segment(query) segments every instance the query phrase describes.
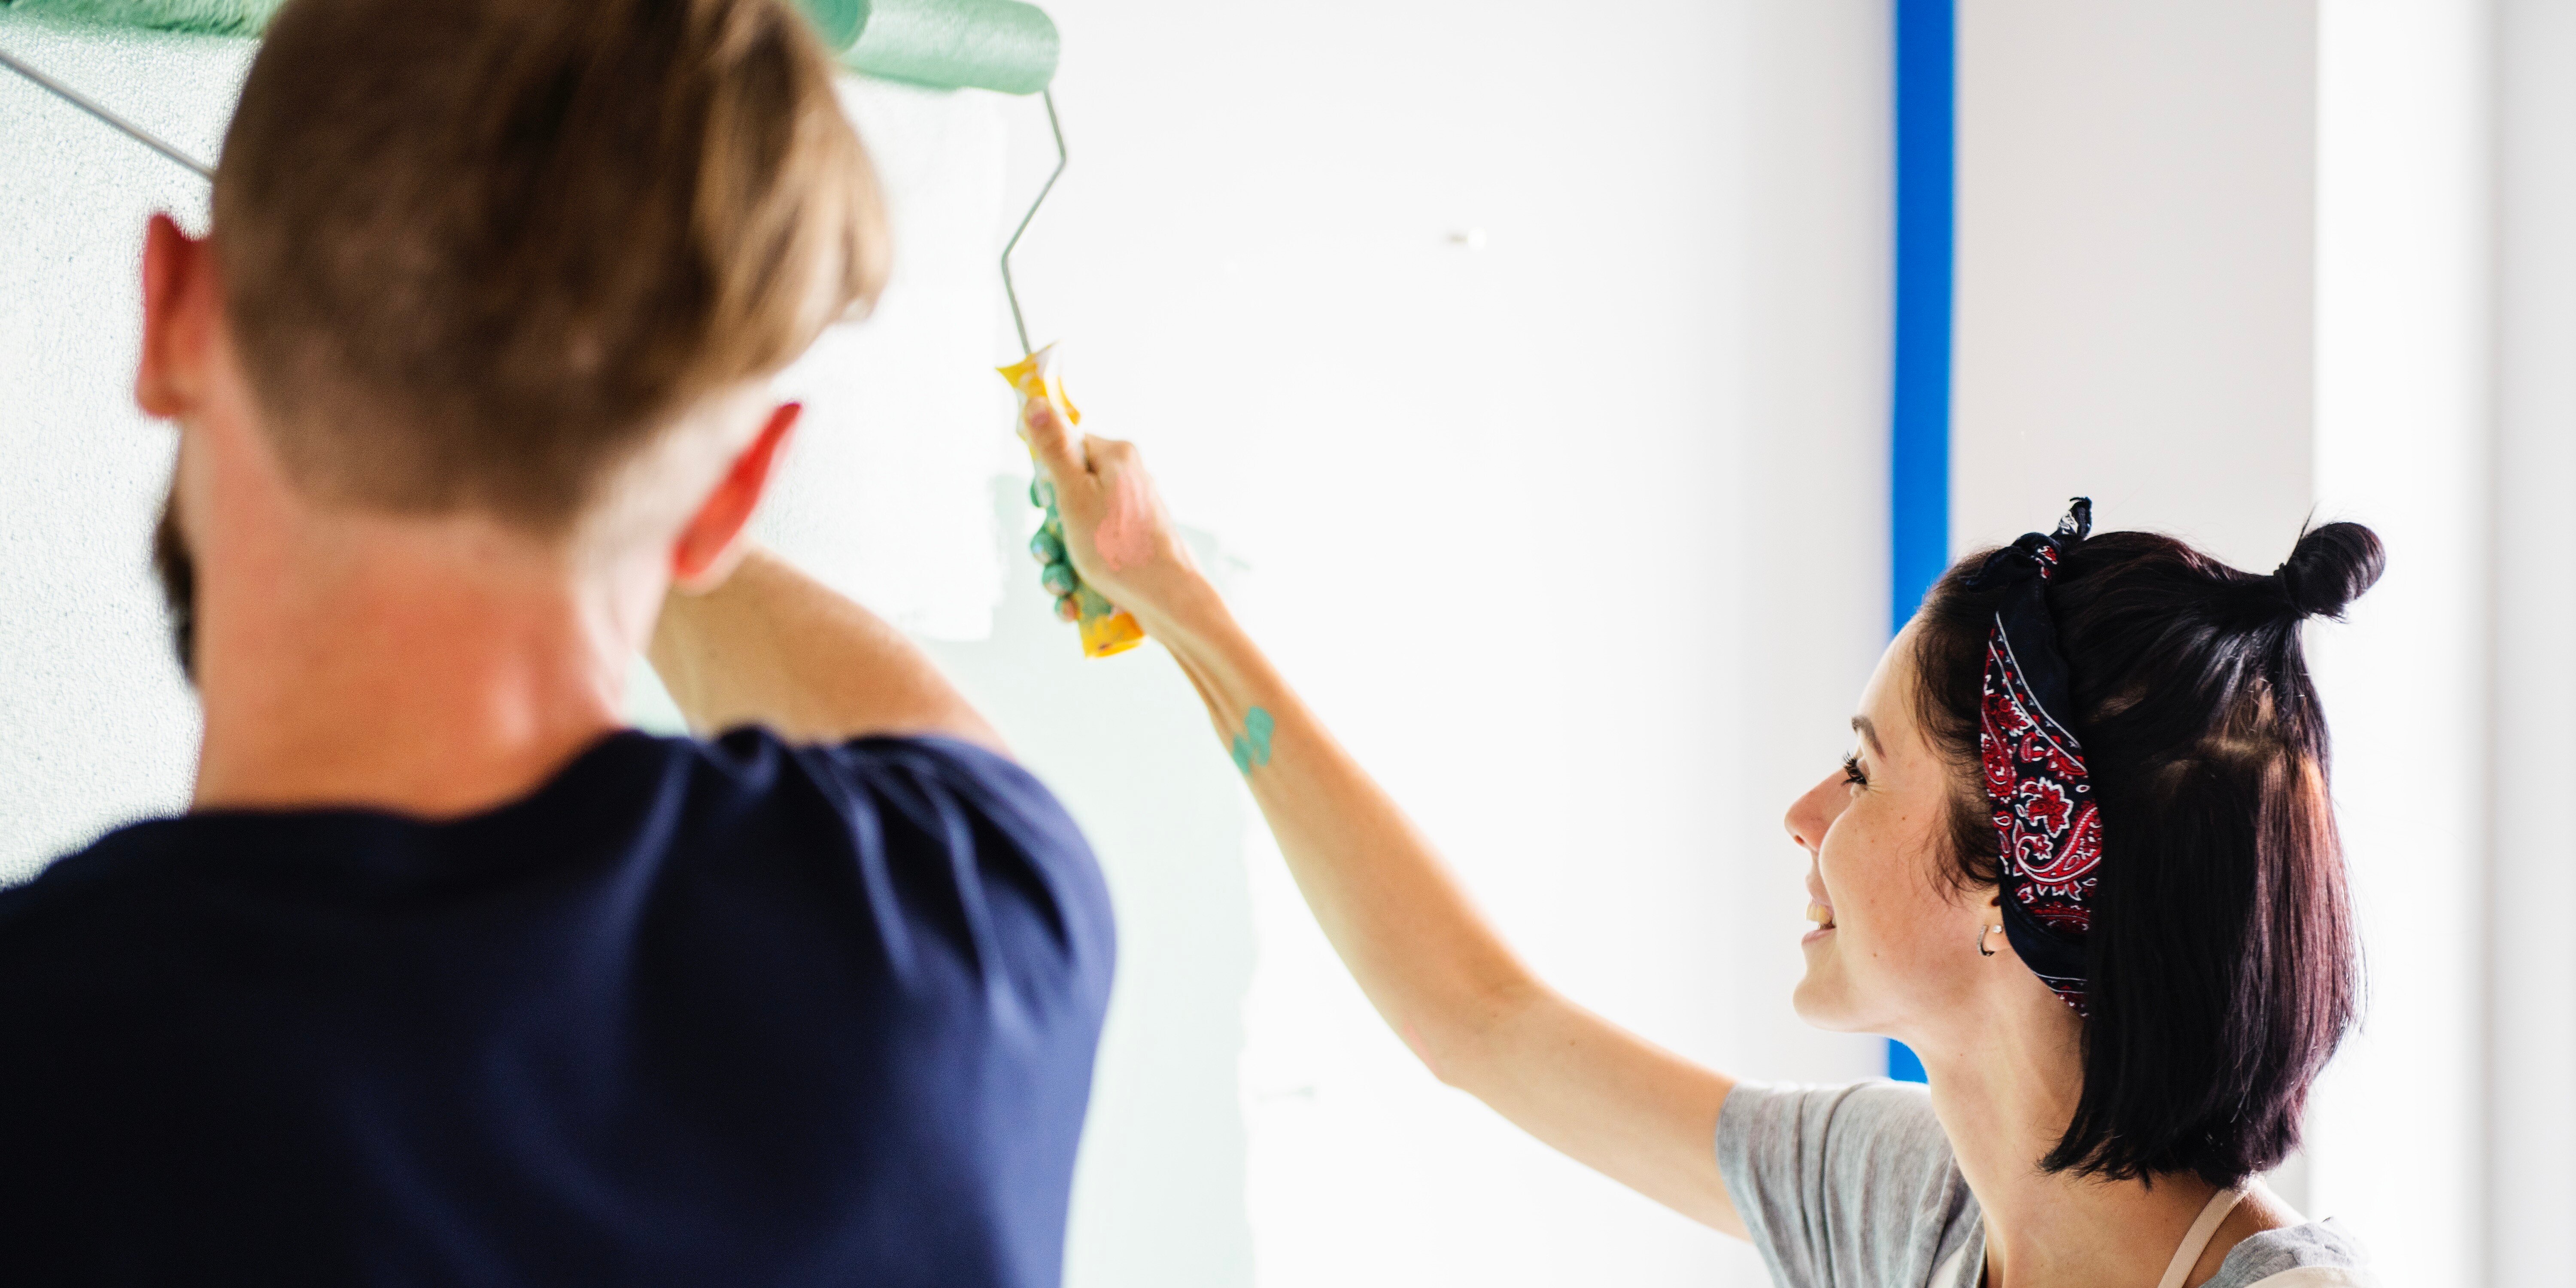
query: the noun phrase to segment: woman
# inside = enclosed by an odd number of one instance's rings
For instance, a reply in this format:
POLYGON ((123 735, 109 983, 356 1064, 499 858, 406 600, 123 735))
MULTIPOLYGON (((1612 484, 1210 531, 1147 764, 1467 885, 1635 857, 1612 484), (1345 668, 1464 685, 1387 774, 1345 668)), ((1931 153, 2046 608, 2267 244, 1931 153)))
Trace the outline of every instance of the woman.
POLYGON ((2326 730, 2303 664, 2299 623, 2339 611, 2378 577, 2382 550, 2368 529, 2341 523, 2308 533, 2271 577, 2231 571, 2170 537, 2090 533, 2082 500, 2056 530, 1959 563, 1890 647, 1861 695, 1853 754, 1790 807, 1787 830, 1810 857, 1811 920, 1795 1007, 1817 1026, 1895 1035, 1922 1056, 1930 1088, 1878 1082, 1831 1088, 1764 1087, 1696 1066, 1587 1012, 1533 977, 1480 916, 1424 838, 1300 703, 1191 564, 1131 446, 1094 438, 1079 441, 1040 402, 1028 430, 1058 500, 1075 569, 1167 645, 1199 691, 1323 928, 1376 1007, 1439 1078, 1474 1094, 1547 1143, 1687 1215, 1755 1243, 1781 1285, 2292 1288, 2366 1284, 2359 1248, 2328 1226, 2307 1223, 2253 1179, 2292 1150, 2307 1089, 2355 1016, 2356 952, 2326 791, 2326 730))

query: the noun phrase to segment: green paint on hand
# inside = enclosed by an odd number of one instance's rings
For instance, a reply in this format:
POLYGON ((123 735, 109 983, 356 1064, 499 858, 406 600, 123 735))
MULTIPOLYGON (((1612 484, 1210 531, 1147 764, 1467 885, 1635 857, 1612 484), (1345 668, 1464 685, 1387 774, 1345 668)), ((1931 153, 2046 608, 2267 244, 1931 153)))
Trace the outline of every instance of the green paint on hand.
POLYGON ((1245 731, 1232 741, 1230 752, 1240 772, 1248 776, 1255 766, 1266 766, 1272 760, 1272 736, 1276 727, 1274 718, 1263 708, 1256 706, 1248 711, 1245 720, 1245 731))

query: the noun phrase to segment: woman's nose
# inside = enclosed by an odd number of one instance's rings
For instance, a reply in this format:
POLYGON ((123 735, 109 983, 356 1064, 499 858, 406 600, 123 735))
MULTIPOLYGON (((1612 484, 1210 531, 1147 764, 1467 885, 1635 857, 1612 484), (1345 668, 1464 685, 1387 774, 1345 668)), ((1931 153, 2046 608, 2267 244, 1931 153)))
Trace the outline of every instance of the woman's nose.
POLYGON ((1818 849, 1826 832, 1839 812, 1841 801, 1839 790, 1844 776, 1838 773, 1828 776, 1793 802, 1784 818, 1784 827, 1797 844, 1812 853, 1818 849))

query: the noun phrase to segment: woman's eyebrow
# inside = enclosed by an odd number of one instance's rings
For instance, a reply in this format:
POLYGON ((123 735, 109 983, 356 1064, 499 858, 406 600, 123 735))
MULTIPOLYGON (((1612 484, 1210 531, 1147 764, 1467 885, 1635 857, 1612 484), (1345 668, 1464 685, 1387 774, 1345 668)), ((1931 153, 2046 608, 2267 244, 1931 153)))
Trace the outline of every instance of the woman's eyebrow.
POLYGON ((1886 758, 1886 753, 1871 721, 1865 716, 1856 716, 1851 719, 1851 727, 1860 735, 1874 755, 1883 760, 1886 758))

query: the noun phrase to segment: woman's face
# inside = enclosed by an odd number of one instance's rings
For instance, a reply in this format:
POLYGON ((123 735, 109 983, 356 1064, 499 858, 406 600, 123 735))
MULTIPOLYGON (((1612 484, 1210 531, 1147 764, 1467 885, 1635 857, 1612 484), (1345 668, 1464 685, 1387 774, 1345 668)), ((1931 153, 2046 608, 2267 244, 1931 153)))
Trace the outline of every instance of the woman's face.
POLYGON ((1914 714, 1913 627, 1890 644, 1862 693, 1851 758, 1798 799, 1786 815, 1787 830, 1809 856, 1810 918, 1820 924, 1801 941, 1807 969, 1793 996, 1800 1017, 1824 1029, 1882 1033, 1912 1041, 1927 1018, 1957 1012, 1974 989, 1993 978, 1981 968, 2012 960, 2002 934, 1987 941, 1997 958, 1979 956, 1978 931, 1993 922, 1988 900, 1956 892, 1942 875, 1951 801, 1974 783, 1961 780, 1928 743, 1914 714))

